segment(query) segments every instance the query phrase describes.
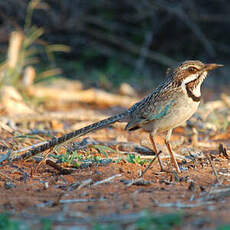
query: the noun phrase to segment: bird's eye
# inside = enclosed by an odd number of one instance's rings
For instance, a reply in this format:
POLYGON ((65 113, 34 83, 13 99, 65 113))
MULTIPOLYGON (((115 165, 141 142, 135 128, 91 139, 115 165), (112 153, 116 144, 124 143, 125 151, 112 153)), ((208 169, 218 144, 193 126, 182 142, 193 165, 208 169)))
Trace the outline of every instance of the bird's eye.
POLYGON ((188 70, 190 73, 196 73, 197 71, 198 70, 194 67, 189 67, 188 70))

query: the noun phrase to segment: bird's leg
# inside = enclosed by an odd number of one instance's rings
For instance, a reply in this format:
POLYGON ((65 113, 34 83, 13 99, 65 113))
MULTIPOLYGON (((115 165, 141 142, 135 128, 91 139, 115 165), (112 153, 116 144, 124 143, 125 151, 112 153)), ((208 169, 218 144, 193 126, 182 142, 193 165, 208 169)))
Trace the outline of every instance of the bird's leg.
POLYGON ((166 136, 165 143, 169 152, 171 159, 172 163, 173 163, 176 169, 177 173, 181 173, 181 172, 175 157, 172 151, 170 143, 171 133, 172 135, 172 129, 170 129, 167 134, 166 136))
MULTIPOLYGON (((153 147, 153 152, 154 150, 155 154, 157 154, 157 150, 154 140, 153 135, 154 134, 150 133, 149 137, 153 147)), ((158 160, 160 167, 161 171, 164 171, 161 159, 160 160, 160 156, 156 157, 158 158, 158 160)))

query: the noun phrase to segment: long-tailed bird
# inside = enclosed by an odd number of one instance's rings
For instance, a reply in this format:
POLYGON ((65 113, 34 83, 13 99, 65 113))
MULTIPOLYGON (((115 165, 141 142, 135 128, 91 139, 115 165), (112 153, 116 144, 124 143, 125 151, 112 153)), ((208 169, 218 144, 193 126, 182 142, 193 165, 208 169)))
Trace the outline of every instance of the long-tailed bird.
POLYGON ((95 130, 103 128, 116 122, 127 122, 125 129, 129 131, 137 130, 141 128, 150 134, 149 135, 153 147, 153 151, 157 153, 156 146, 154 140, 154 135, 159 132, 167 132, 165 142, 173 164, 177 171, 177 172, 181 172, 170 145, 170 139, 172 131, 175 127, 179 126, 191 117, 197 110, 200 102, 201 94, 201 85, 205 79, 209 71, 224 66, 217 64, 205 64, 200 61, 194 60, 190 60, 184 62, 174 69, 167 79, 163 82, 150 94, 127 110, 121 113, 95 123, 57 138, 55 137, 43 144, 30 150, 22 155, 16 157, 12 160, 24 159, 49 149, 50 148, 67 141, 73 138, 77 138, 95 130))

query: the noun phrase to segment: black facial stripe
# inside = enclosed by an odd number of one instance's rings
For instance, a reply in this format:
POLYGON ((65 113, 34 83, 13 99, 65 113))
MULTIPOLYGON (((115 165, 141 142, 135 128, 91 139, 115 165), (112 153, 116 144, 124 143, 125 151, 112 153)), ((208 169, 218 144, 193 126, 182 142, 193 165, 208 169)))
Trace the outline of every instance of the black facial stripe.
POLYGON ((197 81, 199 81, 200 77, 202 76, 203 72, 201 73, 200 74, 197 78, 192 81, 187 83, 186 85, 186 89, 188 97, 192 98, 193 101, 198 102, 200 101, 201 97, 201 96, 198 97, 194 95, 192 91, 189 87, 189 85, 188 87, 189 83, 193 83, 197 81))
POLYGON ((186 83, 186 89, 188 97, 192 98, 193 101, 198 102, 200 101, 201 97, 199 96, 200 97, 195 96, 186 83))

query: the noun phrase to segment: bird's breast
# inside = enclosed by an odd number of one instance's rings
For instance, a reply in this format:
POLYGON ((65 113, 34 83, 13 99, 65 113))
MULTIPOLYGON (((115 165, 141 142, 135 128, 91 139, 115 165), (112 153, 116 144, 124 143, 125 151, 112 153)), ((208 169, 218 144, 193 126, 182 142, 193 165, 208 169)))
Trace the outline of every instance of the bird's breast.
POLYGON ((182 124, 187 120, 197 111, 199 104, 200 103, 194 101, 186 95, 184 95, 176 99, 173 105, 167 113, 167 114, 159 119, 156 119, 151 122, 147 124, 143 127, 145 131, 151 132, 154 130, 162 131, 166 131, 170 129, 174 128, 182 124))

